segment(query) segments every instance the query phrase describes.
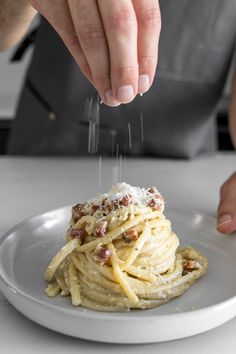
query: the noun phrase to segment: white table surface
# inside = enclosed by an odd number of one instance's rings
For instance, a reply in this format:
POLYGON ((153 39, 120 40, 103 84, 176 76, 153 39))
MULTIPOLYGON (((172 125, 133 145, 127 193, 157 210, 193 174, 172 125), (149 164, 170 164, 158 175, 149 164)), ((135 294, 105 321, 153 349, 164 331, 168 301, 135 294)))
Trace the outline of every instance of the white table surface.
MULTIPOLYGON (((51 209, 81 201, 98 194, 98 159, 60 158, 23 158, 1 157, 0 162, 0 236, 14 225, 26 218, 51 209)), ((0 354, 29 354, 94 353, 135 353, 182 354, 217 353, 234 354, 236 345, 236 318, 225 324, 204 334, 181 340, 165 343, 145 345, 115 345, 90 342, 68 337, 55 333, 32 322, 16 311, 0 293, 0 354)), ((196 159, 192 162, 186 161, 155 159, 131 159, 126 161, 126 167, 124 171, 124 180, 133 185, 146 186, 156 185, 165 197, 166 207, 173 206, 209 214, 215 216, 220 185, 236 168, 236 156, 231 153, 196 159)), ((114 162, 102 159, 102 192, 111 186, 112 181, 111 172, 114 162)))

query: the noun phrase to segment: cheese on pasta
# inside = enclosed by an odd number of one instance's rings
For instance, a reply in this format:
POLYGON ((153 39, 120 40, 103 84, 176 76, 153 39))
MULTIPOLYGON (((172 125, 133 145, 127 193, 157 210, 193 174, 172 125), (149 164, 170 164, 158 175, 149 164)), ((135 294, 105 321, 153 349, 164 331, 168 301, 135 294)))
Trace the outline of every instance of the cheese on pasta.
POLYGON ((66 236, 66 243, 50 263, 45 272, 45 279, 49 282, 45 293, 50 297, 54 297, 59 293, 63 296, 70 296, 72 304, 76 306, 81 306, 100 311, 128 311, 133 308, 145 309, 155 307, 167 302, 184 293, 198 279, 205 274, 207 267, 207 260, 200 252, 190 247, 179 249, 179 239, 172 230, 170 221, 164 217, 164 199, 154 186, 148 189, 131 186, 125 183, 119 183, 109 192, 82 204, 78 204, 73 207, 71 220, 66 236))

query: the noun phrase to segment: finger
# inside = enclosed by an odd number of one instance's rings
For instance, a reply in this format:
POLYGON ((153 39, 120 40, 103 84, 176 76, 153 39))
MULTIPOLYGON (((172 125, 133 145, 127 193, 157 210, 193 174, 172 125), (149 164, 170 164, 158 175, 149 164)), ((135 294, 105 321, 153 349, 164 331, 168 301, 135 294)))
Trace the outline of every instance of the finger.
MULTIPOLYGON (((50 2, 43 6, 43 2, 39 3, 37 7, 39 12, 43 15, 58 33, 62 39, 68 49, 78 64, 80 68, 83 73, 95 88, 97 87, 93 81, 92 75, 89 64, 84 54, 74 27, 71 16, 67 1, 63 1, 59 2, 56 0, 51 0, 50 2)), ((117 103, 112 101, 113 105, 117 105, 117 103)))
POLYGON ((67 1, 62 1, 52 0, 49 2, 37 2, 36 7, 39 12, 44 16, 57 32, 60 36, 68 49, 80 67, 81 70, 88 79, 92 82, 92 78, 90 69, 87 61, 83 53, 77 36, 75 31, 67 1))
POLYGON ((139 74, 139 79, 138 92, 143 93, 147 91, 150 87, 155 75, 158 57, 158 46, 161 27, 161 18, 159 4, 158 0, 133 0, 133 5, 136 13, 138 24, 138 52, 139 74))
POLYGON ((223 185, 221 188, 220 195, 220 201, 218 209, 218 223, 217 228, 220 232, 229 234, 235 231, 236 231, 236 173, 234 173, 223 185))
POLYGON ((111 89, 109 55, 106 39, 97 4, 95 0, 68 0, 68 2, 75 30, 79 39, 80 44, 89 66, 91 73, 93 82, 98 90, 103 101, 111 105, 118 105, 120 104, 113 99, 112 95, 105 97, 105 92, 109 92, 111 89))
POLYGON ((135 13, 132 2, 131 0, 121 0, 117 1, 111 0, 98 0, 98 3, 100 12, 104 26, 109 48, 111 82, 113 95, 116 100, 122 103, 127 103, 132 101, 137 93, 138 89, 138 68, 137 45, 137 22, 135 13))

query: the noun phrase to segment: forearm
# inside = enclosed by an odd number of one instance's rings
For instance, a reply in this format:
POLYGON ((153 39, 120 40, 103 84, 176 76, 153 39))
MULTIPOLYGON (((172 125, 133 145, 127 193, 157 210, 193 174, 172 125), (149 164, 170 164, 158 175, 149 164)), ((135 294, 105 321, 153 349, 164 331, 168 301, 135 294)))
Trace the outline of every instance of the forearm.
POLYGON ((36 10, 32 8, 26 0, 0 0, 0 52, 14 45, 21 40, 28 28, 32 20, 36 13, 36 10))
POLYGON ((235 71, 232 86, 232 91, 230 104, 229 121, 229 125, 231 137, 234 146, 236 149, 236 69, 235 71))

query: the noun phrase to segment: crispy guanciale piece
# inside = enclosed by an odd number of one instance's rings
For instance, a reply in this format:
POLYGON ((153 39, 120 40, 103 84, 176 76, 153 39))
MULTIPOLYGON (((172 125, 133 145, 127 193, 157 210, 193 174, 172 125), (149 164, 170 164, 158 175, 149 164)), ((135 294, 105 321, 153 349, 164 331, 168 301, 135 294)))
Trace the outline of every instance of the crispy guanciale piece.
POLYGON ((92 204, 92 210, 94 214, 99 208, 99 206, 95 204, 92 204))
POLYGON ((123 198, 110 201, 109 202, 107 198, 104 198, 101 204, 101 209, 106 212, 109 213, 121 207, 126 207, 132 204, 133 203, 133 199, 131 194, 126 194, 123 198))
POLYGON ((94 231, 95 235, 95 236, 100 237, 104 237, 106 235, 108 222, 106 221, 104 221, 100 223, 96 226, 94 231))
POLYGON ((85 204, 78 204, 72 207, 72 217, 75 223, 76 222, 83 216, 84 216, 84 208, 85 204))
POLYGON ((70 232, 70 236, 73 238, 80 238, 81 240, 85 240, 84 239, 86 235, 86 231, 83 229, 71 228, 70 232))
POLYGON ((125 206, 126 207, 130 205, 133 201, 132 196, 130 194, 126 194, 128 195, 125 195, 122 199, 118 201, 119 205, 125 206))
POLYGON ((153 199, 151 199, 148 204, 148 206, 152 208, 154 210, 159 210, 161 209, 161 205, 159 204, 157 200, 153 199))
POLYGON ((187 260, 183 263, 183 267, 184 271, 189 272, 199 269, 199 263, 194 260, 187 260))
POLYGON ((100 245, 98 245, 95 250, 94 253, 94 257, 95 261, 99 262, 102 265, 107 264, 112 254, 112 252, 108 247, 100 245))
POLYGON ((137 240, 138 238, 138 232, 135 230, 130 229, 130 230, 125 231, 122 235, 123 240, 126 242, 131 243, 137 240))

